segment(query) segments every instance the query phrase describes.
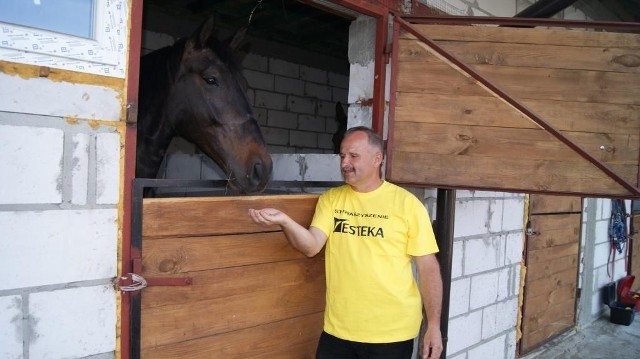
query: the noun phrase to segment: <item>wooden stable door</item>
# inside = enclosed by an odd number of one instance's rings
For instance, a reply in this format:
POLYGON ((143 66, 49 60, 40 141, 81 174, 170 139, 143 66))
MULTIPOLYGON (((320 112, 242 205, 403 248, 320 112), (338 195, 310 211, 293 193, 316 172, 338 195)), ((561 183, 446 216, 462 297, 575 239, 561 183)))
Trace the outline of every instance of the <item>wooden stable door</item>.
POLYGON ((313 358, 322 327, 325 296, 324 257, 322 253, 310 260, 290 247, 279 227, 266 227, 253 224, 248 215, 248 208, 276 207, 284 209, 304 227, 310 223, 317 199, 317 195, 285 195, 278 196, 144 199, 142 233, 142 276, 146 278, 190 277, 193 284, 185 286, 151 286, 142 290, 141 298, 140 357, 153 359, 168 358, 289 358, 294 359, 313 358))
POLYGON ((524 295, 522 314, 522 336, 520 344, 520 355, 529 352, 562 333, 574 327, 576 321, 577 283, 579 264, 579 251, 582 207, 581 198, 538 195, 530 195, 529 218, 527 228, 525 261, 526 269, 524 295))

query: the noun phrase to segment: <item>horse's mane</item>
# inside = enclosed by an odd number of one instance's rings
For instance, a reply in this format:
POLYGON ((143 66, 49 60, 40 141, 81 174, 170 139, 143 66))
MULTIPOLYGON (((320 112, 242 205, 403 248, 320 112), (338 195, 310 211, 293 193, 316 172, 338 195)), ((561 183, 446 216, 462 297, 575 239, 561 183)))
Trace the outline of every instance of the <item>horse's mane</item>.
POLYGON ((182 39, 172 45, 159 49, 141 57, 140 88, 140 105, 154 103, 153 97, 166 97, 166 91, 172 86, 168 86, 174 79, 179 67, 186 40, 182 39))

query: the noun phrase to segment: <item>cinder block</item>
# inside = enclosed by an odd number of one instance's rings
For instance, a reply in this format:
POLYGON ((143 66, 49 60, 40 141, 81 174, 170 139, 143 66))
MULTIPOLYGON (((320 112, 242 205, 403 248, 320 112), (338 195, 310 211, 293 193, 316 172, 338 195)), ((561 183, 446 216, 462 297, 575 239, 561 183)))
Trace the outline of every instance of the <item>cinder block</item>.
POLYGON ((335 88, 343 89, 347 89, 349 85, 349 75, 346 75, 333 72, 328 72, 328 84, 334 87, 335 88))
POLYGON ((298 115, 294 113, 282 111, 272 110, 268 110, 268 126, 289 129, 294 129, 298 128, 298 115))
POLYGON ((269 61, 269 72, 276 75, 281 75, 294 78, 300 78, 300 65, 285 61, 280 59, 270 58, 269 61))
POLYGON ((484 342, 480 345, 469 350, 467 357, 469 359, 482 359, 493 358, 497 359, 505 357, 505 345, 506 335, 502 335, 491 340, 490 341, 484 342))
POLYGON ((611 247, 609 243, 602 243, 594 245, 594 258, 593 263, 594 267, 606 266, 608 264, 609 258, 611 254, 611 247))
POLYGON ((456 203, 455 220, 454 229, 455 237, 463 237, 488 233, 489 229, 490 200, 480 199, 482 200, 457 200, 456 203))
POLYGON ((586 15, 585 13, 573 6, 568 6, 570 7, 565 8, 562 13, 563 15, 563 19, 568 20, 574 20, 585 21, 590 20, 586 15))
POLYGON ((523 233, 507 233, 505 239, 506 250, 505 261, 505 265, 513 264, 517 264, 521 263, 523 256, 524 238, 523 233))
POLYGON ((517 342, 518 342, 516 334, 516 330, 515 329, 510 331, 507 335, 506 344, 506 352, 505 359, 514 359, 516 358, 517 348, 517 342))
POLYGON ((303 97, 295 96, 288 96, 288 109, 292 112, 306 114, 316 114, 316 110, 317 102, 312 99, 303 97))
POLYGON ((480 342, 481 341, 482 315, 482 311, 476 311, 466 315, 457 317, 449 320, 449 324, 448 333, 464 333, 460 335, 450 335, 448 340, 447 355, 453 355, 467 348, 480 342))
POLYGON ((280 76, 275 76, 275 91, 281 93, 302 96, 304 95, 304 81, 298 79, 280 76))
POLYGON ((333 87, 332 90, 332 101, 335 102, 340 102, 344 105, 347 104, 348 98, 348 89, 333 87))
POLYGON ((328 73, 327 71, 303 65, 304 66, 300 66, 300 78, 306 81, 313 82, 321 84, 328 84, 328 73))
POLYGON ((244 70, 243 73, 247 81, 250 88, 257 89, 273 91, 274 87, 274 75, 268 73, 251 70, 244 70))
POLYGON ((72 140, 73 144, 70 167, 71 175, 71 198, 70 200, 72 204, 83 205, 87 204, 88 186, 89 156, 89 147, 90 139, 88 134, 84 133, 78 133, 73 135, 72 140))
POLYGON ((308 82, 305 85, 305 89, 304 93, 306 96, 310 96, 321 100, 332 101, 332 88, 324 84, 319 84, 308 82))
POLYGON ((469 275, 490 270, 504 266, 505 244, 504 237, 498 235, 485 238, 479 238, 469 239, 465 241, 465 256, 464 260, 465 270, 465 275, 469 275))
POLYGON ((121 149, 119 133, 98 133, 96 140, 96 204, 116 204, 119 202, 121 149))
POLYGON ((514 330, 517 324, 518 306, 518 301, 517 296, 513 298, 505 301, 499 302, 494 305, 489 306, 483 309, 482 338, 487 339, 507 331, 514 330))
POLYGON ((268 121, 268 110, 263 108, 254 108, 253 110, 255 119, 260 126, 266 126, 268 121))
POLYGON ((0 358, 22 358, 23 350, 23 329, 22 300, 21 296, 13 295, 12 296, 0 297, 0 322, 0 358))
POLYGON ((270 109, 285 110, 287 105, 287 99, 286 95, 274 93, 258 90, 256 90, 255 106, 270 109))
POLYGON ((252 53, 248 53, 243 57, 242 65, 245 69, 249 69, 264 72, 268 72, 269 64, 269 59, 266 57, 258 55, 252 53))
POLYGON ((513 17, 516 13, 516 1, 506 1, 484 0, 476 0, 476 7, 485 11, 492 16, 501 17, 513 17))
POLYGON ((306 115, 298 115, 298 129, 306 131, 325 132, 325 118, 321 117, 306 115))
POLYGON ((489 232, 494 233, 501 232, 503 216, 504 206, 504 199, 500 198, 501 199, 493 199, 489 200, 489 232))
POLYGON ((289 130, 284 129, 272 128, 263 128, 262 131, 266 142, 269 146, 270 151, 271 150, 271 146, 276 145, 287 146, 289 143, 289 130))
POLYGON ((0 283, 0 290, 109 278, 116 276, 117 234, 118 230, 117 209, 31 211, 0 212, 0 228, 2 228, 3 248, 0 252, 0 261, 5 269, 4 278, 0 283))
POLYGON ((78 358, 115 351, 116 341, 116 298, 112 285, 103 286, 74 288, 49 292, 34 293, 30 295, 29 314, 32 331, 31 335, 35 340, 29 341, 29 353, 32 358, 78 358))
POLYGON ((331 134, 324 134, 320 133, 322 134, 318 134, 318 148, 326 150, 330 150, 330 153, 332 153, 333 145, 332 139, 333 135, 331 134))
POLYGON ((373 98, 374 61, 372 60, 365 65, 357 64, 350 64, 349 91, 348 103, 353 104, 359 101, 373 98))
POLYGON ((309 148, 313 148, 317 147, 317 134, 313 132, 295 131, 290 131, 289 142, 291 146, 304 147, 309 148))
POLYGON ((474 275, 471 279, 471 298, 473 298, 470 304, 471 309, 476 309, 495 303, 499 297, 500 271, 495 271, 487 273, 474 275))
POLYGON ((449 316, 453 317, 464 314, 469 312, 470 306, 469 307, 470 299, 470 278, 463 278, 461 279, 454 280, 451 282, 451 286, 450 307, 449 316))
POLYGON ((349 106, 347 113, 348 118, 348 122, 347 127, 348 128, 359 126, 365 126, 372 127, 372 116, 371 107, 353 106, 349 106))
POLYGON ((0 130, 0 189, 0 204, 20 204, 51 203, 58 204, 62 202, 62 172, 64 140, 64 133, 60 129, 1 125, 0 130))
POLYGON ((502 220, 501 231, 510 231, 523 230, 524 224, 524 198, 515 198, 511 199, 503 199, 503 207, 502 220))
POLYGON ((176 152, 169 154, 166 158, 165 177, 168 178, 191 179, 200 179, 201 171, 202 154, 193 154, 176 152))
POLYGON ((322 181, 343 181, 339 168, 339 159, 338 155, 328 154, 306 154, 306 159, 308 164, 305 176, 306 179, 312 179, 322 181))
POLYGON ((318 109, 317 113, 319 116, 330 117, 335 118, 336 114, 336 103, 328 101, 318 101, 318 109))
POLYGON ((460 240, 454 240, 453 247, 452 259, 451 278, 457 278, 463 275, 464 246, 464 241, 460 240))
POLYGON ((604 219, 608 220, 611 216, 611 203, 612 203, 610 199, 596 199, 598 208, 597 215, 597 219, 600 220, 604 219))
POLYGON ((595 244, 606 244, 610 245, 609 237, 608 236, 609 220, 607 217, 606 219, 596 220, 595 223, 595 244))

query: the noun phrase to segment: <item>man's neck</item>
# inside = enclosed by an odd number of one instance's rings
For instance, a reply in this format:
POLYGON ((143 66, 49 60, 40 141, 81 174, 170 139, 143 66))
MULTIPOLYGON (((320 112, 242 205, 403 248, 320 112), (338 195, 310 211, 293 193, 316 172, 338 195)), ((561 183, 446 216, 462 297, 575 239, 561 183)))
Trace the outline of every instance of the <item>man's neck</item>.
POLYGON ((384 180, 380 178, 375 179, 377 180, 373 180, 365 184, 359 185, 351 185, 351 187, 355 192, 364 193, 371 192, 377 189, 383 184, 384 180))

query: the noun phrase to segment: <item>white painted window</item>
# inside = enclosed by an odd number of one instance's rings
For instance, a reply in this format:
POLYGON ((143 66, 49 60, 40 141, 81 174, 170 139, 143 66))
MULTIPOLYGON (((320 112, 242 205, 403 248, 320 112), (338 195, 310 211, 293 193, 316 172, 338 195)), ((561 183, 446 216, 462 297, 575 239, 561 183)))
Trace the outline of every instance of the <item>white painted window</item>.
POLYGON ((46 66, 118 77, 124 77, 126 58, 128 19, 128 2, 124 0, 1 0, 0 5, 0 60, 46 66))

